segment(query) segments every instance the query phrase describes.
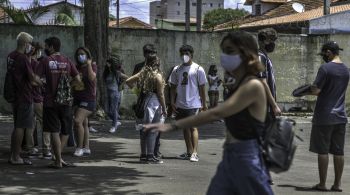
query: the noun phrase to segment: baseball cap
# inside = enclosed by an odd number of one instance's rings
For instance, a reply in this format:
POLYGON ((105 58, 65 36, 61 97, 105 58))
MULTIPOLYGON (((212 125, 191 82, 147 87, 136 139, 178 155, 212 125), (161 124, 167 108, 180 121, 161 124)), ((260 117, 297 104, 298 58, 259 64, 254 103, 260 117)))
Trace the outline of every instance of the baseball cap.
POLYGON ((339 47, 338 43, 334 41, 329 41, 327 42, 322 46, 321 53, 318 54, 321 55, 323 51, 329 50, 334 53, 338 53, 341 49, 342 52, 343 49, 339 47))

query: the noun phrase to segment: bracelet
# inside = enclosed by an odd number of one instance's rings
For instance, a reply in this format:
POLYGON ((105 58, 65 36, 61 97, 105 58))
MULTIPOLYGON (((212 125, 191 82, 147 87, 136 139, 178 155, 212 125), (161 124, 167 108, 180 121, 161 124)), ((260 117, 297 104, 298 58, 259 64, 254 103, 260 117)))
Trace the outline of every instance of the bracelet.
POLYGON ((170 123, 172 130, 180 130, 180 127, 174 123, 177 123, 173 121, 173 122, 170 123))

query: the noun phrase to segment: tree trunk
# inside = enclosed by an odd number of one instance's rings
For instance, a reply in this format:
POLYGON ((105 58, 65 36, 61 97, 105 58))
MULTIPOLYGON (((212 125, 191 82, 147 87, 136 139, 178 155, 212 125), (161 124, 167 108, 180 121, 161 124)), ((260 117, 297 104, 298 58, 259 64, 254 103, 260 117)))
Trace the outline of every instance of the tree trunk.
POLYGON ((106 94, 102 76, 103 74, 104 65, 106 64, 108 48, 108 30, 109 8, 109 0, 90 0, 88 1, 84 1, 84 38, 85 46, 90 50, 93 57, 93 61, 97 62, 97 108, 104 108, 104 104, 106 99, 106 94))

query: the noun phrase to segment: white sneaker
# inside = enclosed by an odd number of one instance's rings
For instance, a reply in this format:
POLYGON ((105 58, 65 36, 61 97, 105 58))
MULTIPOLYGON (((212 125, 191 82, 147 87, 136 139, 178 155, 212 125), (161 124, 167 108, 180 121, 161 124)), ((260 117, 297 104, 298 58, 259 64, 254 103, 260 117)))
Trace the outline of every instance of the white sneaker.
POLYGON ((83 148, 82 151, 83 149, 83 154, 88 155, 90 155, 91 154, 91 150, 88 148, 83 148))
POLYGON ((108 131, 111 133, 115 133, 116 129, 117 128, 113 127, 108 131))
POLYGON ((84 149, 78 148, 77 147, 73 155, 79 157, 83 156, 84 153, 83 150, 84 149))
POLYGON ((117 124, 117 126, 120 126, 122 123, 118 121, 117 124))
POLYGON ((92 127, 91 128, 90 126, 89 131, 93 133, 97 133, 99 131, 97 130, 92 127))
POLYGON ((191 156, 190 161, 193 162, 198 162, 199 160, 198 154, 197 153, 193 153, 191 156))

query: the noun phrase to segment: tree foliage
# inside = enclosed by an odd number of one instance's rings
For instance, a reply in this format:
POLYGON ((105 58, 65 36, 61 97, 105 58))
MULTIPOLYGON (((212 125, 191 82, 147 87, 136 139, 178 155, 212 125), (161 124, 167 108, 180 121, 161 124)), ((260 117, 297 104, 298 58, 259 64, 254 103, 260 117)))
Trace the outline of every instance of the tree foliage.
POLYGON ((226 9, 220 8, 207 12, 204 17, 203 28, 203 29, 208 30, 214 30, 214 27, 220 24, 222 24, 230 21, 234 21, 234 23, 237 23, 238 20, 249 14, 249 12, 243 9, 226 9))
POLYGON ((55 18, 55 24, 62 25, 66 25, 70 26, 77 25, 75 20, 74 15, 72 11, 69 6, 65 5, 64 5, 62 6, 61 6, 57 13, 57 16, 55 18))

